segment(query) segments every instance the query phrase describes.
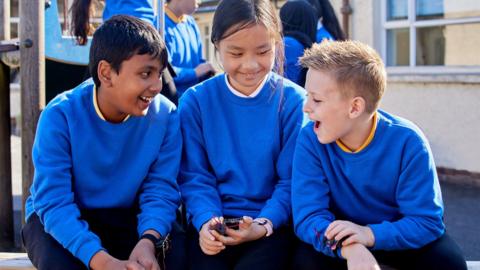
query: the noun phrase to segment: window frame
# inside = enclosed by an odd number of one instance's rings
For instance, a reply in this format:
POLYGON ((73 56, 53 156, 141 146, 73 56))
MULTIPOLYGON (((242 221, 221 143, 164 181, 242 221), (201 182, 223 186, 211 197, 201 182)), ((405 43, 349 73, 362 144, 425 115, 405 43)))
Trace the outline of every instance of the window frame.
POLYGON ((387 9, 387 0, 380 0, 380 15, 381 27, 380 36, 381 56, 387 64, 387 31, 390 30, 402 28, 408 28, 409 32, 409 66, 388 66, 386 67, 389 74, 396 75, 406 75, 414 73, 419 75, 442 74, 446 75, 451 74, 476 75, 480 75, 480 65, 474 66, 426 66, 416 65, 416 48, 417 28, 462 24, 476 23, 480 23, 480 16, 474 17, 443 19, 421 20, 416 20, 416 13, 415 0, 407 0, 407 20, 396 20, 388 21, 387 18, 388 14, 387 9))

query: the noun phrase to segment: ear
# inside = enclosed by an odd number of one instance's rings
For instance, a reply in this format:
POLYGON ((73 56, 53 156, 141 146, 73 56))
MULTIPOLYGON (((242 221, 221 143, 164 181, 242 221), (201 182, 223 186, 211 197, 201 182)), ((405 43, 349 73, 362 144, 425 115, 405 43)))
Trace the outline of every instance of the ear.
POLYGON ((97 73, 99 81, 100 81, 102 86, 111 86, 112 84, 112 79, 111 74, 113 70, 110 64, 106 61, 105 60, 101 60, 98 65, 97 69, 97 73))
POLYGON ((357 96, 352 99, 350 103, 349 114, 350 118, 353 119, 358 117, 363 114, 364 110, 365 112, 365 107, 366 103, 364 99, 364 98, 357 96))

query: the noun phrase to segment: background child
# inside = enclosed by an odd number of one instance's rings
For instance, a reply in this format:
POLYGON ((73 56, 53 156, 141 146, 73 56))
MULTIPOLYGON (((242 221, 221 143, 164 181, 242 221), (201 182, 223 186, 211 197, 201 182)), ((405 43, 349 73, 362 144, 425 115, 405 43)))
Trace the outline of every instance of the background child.
POLYGON ((411 122, 378 109, 378 105, 386 86, 386 73, 381 59, 373 49, 359 42, 349 41, 345 42, 325 42, 307 51, 300 61, 308 69, 306 87, 309 97, 303 109, 313 121, 302 129, 297 142, 293 166, 292 203, 295 231, 299 238, 310 245, 301 245, 297 256, 295 269, 361 269, 378 269, 377 261, 401 269, 466 269, 465 261, 459 247, 445 232, 443 221, 443 206, 440 188, 430 147, 423 133, 411 122), (346 261, 331 257, 345 257, 346 261))
POLYGON ((339 23, 334 10, 329 0, 307 0, 313 7, 316 12, 317 18, 317 23, 316 42, 319 43, 325 40, 345 40, 345 35, 342 30, 339 23))
POLYGON ((199 0, 167 0, 165 22, 165 39, 169 55, 170 62, 175 70, 176 76, 174 79, 177 90, 178 97, 180 97, 186 89, 207 78, 212 76, 215 72, 211 64, 205 61, 202 56, 203 50, 202 39, 197 25, 194 18, 190 15, 198 8, 199 0))
POLYGON ((316 32, 317 20, 313 8, 305 1, 288 1, 280 8, 280 18, 282 22, 283 35, 284 35, 283 39, 285 50, 285 62, 284 66, 285 73, 285 77, 303 87, 305 86, 305 81, 307 69, 301 66, 298 61, 303 54, 306 48, 310 48, 315 41, 316 37, 316 32))
POLYGON ((141 20, 128 16, 115 16, 106 22, 95 32, 90 52, 90 72, 94 80, 88 80, 71 91, 67 91, 53 99, 41 114, 33 148, 33 161, 35 168, 35 176, 26 205, 26 224, 22 231, 23 238, 29 257, 37 269, 159 269, 155 256, 155 244, 169 232, 179 203, 179 194, 176 181, 181 155, 181 139, 179 119, 173 104, 159 94, 162 83, 160 77, 167 62, 167 53, 164 43, 155 28, 141 20))
POLYGON ((181 99, 179 108, 184 139, 184 146, 179 183, 191 224, 188 233, 190 269, 286 269, 292 232, 288 227, 290 215, 290 197, 291 167, 295 142, 303 117, 301 109, 304 93, 301 88, 271 71, 276 60, 277 69, 283 66, 280 22, 274 8, 268 0, 223 0, 217 8, 214 16, 211 39, 217 49, 219 58, 225 72, 188 90, 181 99), (242 218, 238 230, 227 228, 226 235, 221 235, 210 227, 218 224, 224 218, 242 218))

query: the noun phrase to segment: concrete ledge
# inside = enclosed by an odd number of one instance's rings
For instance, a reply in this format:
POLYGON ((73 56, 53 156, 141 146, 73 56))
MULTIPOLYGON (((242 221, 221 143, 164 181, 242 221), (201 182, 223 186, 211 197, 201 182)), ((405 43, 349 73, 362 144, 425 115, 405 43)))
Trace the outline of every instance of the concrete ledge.
POLYGON ((0 251, 0 269, 3 270, 35 270, 35 269, 28 258, 27 254, 25 253, 1 253, 0 251))
MULTIPOLYGON (((26 253, 0 253, 0 270, 35 270, 28 257, 26 253)), ((480 270, 480 261, 467 261, 468 270, 480 270)), ((384 270, 394 270, 393 268, 382 266, 381 268, 384 270)))

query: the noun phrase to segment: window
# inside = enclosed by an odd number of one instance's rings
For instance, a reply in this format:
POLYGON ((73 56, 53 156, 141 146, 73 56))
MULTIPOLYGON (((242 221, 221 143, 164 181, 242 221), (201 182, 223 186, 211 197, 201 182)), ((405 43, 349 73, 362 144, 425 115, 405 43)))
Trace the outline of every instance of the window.
POLYGON ((382 0, 383 28, 382 51, 387 67, 425 67, 474 68, 480 70, 480 53, 478 53, 478 45, 480 41, 480 0, 382 0))

